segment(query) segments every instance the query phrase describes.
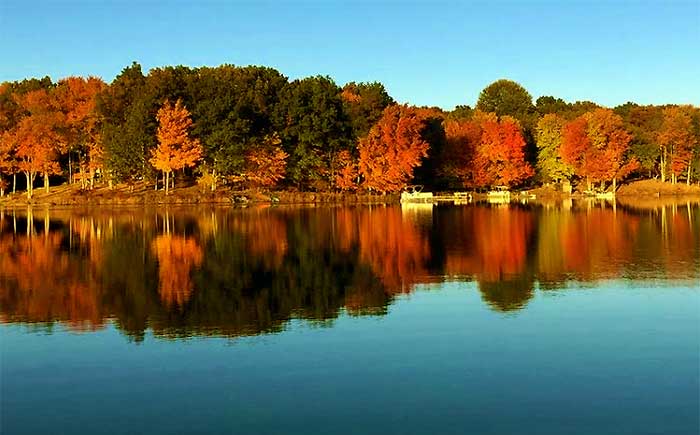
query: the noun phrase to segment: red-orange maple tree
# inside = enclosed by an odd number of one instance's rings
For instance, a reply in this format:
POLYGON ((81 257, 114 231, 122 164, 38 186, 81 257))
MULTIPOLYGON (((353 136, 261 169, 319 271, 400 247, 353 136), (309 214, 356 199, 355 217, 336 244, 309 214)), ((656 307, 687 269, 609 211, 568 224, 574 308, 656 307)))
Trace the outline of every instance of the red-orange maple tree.
POLYGON ((395 105, 385 108, 382 117, 371 129, 367 137, 363 138, 359 144, 359 173, 363 176, 362 184, 365 188, 382 193, 395 192, 405 187, 412 178, 414 169, 420 165, 423 158, 427 157, 429 144, 422 136, 424 126, 424 118, 418 113, 417 109, 404 105, 395 105))
POLYGON ((562 131, 562 142, 560 150, 562 160, 573 168, 576 175, 586 179, 589 190, 592 182, 599 182, 612 181, 614 191, 618 180, 622 179, 638 166, 636 159, 628 159, 626 155, 632 138, 630 134, 625 130, 621 117, 608 109, 598 109, 586 113, 566 124, 562 131))
POLYGON ((499 120, 495 114, 476 111, 471 119, 445 121, 444 126, 447 141, 442 158, 442 173, 459 179, 465 187, 485 187, 498 185, 513 186, 533 175, 533 169, 525 160, 525 141, 517 121, 508 117, 503 117, 499 120))
POLYGON ((481 124, 482 130, 481 139, 478 148, 479 159, 485 162, 484 169, 488 176, 489 185, 513 186, 532 176, 534 172, 532 168, 525 160, 525 141, 518 122, 514 119, 509 117, 503 117, 498 121, 486 120, 481 124))

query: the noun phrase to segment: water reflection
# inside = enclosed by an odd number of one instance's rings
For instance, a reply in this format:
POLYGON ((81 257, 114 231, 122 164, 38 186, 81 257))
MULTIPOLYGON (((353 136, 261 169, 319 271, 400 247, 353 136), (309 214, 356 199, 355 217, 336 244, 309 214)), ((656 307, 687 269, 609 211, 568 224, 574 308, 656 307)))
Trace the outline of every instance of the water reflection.
POLYGON ((242 336, 282 330, 289 319, 298 318, 327 324, 343 310, 352 315, 384 315, 397 294, 411 293, 416 285, 443 281, 476 282, 484 302, 495 311, 521 310, 537 291, 565 289, 568 282, 649 279, 665 282, 692 282, 700 277, 700 205, 696 202, 615 204, 583 202, 566 204, 399 207, 393 206, 306 208, 201 209, 80 212, 68 210, 0 211, 0 321, 7 323, 33 323, 50 328, 57 321, 74 330, 93 330, 112 320, 126 335, 140 341, 149 327, 157 335, 173 337, 196 335, 242 336))

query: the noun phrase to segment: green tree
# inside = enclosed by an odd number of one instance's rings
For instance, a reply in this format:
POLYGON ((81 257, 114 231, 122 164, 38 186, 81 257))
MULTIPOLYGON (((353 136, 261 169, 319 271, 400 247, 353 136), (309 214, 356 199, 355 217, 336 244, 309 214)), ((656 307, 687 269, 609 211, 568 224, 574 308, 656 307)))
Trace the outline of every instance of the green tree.
POLYGON ((327 188, 334 176, 331 170, 333 158, 343 149, 348 149, 353 143, 353 135, 351 125, 343 107, 343 103, 338 86, 328 77, 317 76, 293 81, 282 91, 281 100, 276 112, 276 120, 284 148, 289 156, 287 173, 288 179, 299 187, 314 188, 327 188))
POLYGON ((560 154, 560 150, 562 139, 562 130, 565 124, 565 120, 552 112, 543 116, 538 122, 536 130, 536 141, 538 152, 537 168, 542 180, 559 182, 570 177, 573 173, 572 167, 564 163, 560 154))
POLYGON ((353 132, 356 141, 366 136, 373 125, 380 119, 385 108, 396 103, 393 99, 387 92, 384 86, 380 82, 364 83, 360 83, 350 82, 344 86, 341 93, 344 109, 348 116, 353 132))
POLYGON ((513 81, 502 79, 491 84, 482 90, 479 96, 476 108, 486 113, 491 112, 495 113, 499 116, 510 116, 525 124, 531 123, 535 112, 531 96, 524 87, 513 81))
POLYGON ((660 130, 663 119, 661 107, 657 106, 642 106, 629 102, 628 103, 615 107, 614 112, 621 116, 626 128, 632 135, 632 140, 630 144, 630 152, 637 160, 640 166, 640 170, 651 178, 656 171, 661 154, 661 149, 658 143, 657 136, 657 132, 660 130))
POLYGON ((152 170, 148 162, 149 152, 156 144, 155 134, 156 126, 155 117, 151 116, 150 107, 151 98, 147 91, 146 80, 138 63, 134 62, 131 66, 124 68, 105 91, 97 99, 97 111, 103 122, 102 138, 105 152, 105 166, 110 180, 120 181, 137 179, 151 175, 152 170))
POLYGON ((276 134, 276 128, 273 116, 278 105, 281 91, 287 84, 287 78, 274 69, 254 66, 240 68, 232 65, 224 65, 214 68, 199 68, 189 81, 188 87, 192 100, 191 112, 195 123, 193 134, 201 138, 204 150, 204 158, 215 180, 220 175, 226 177, 243 172, 245 168, 245 156, 248 151, 267 137, 276 134))

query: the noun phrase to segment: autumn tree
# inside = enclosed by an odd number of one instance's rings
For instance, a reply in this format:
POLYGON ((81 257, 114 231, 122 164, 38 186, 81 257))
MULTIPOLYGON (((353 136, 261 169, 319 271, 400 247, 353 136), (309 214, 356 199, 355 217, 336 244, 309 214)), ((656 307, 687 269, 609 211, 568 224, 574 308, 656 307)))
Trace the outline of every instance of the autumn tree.
POLYGON ((663 123, 658 134, 658 141, 661 148, 661 173, 662 181, 665 181, 667 171, 670 171, 672 183, 676 183, 679 175, 687 170, 687 183, 690 184, 691 172, 691 163, 694 149, 697 139, 693 133, 692 118, 692 108, 687 106, 670 107, 663 110, 663 123))
POLYGON ((357 161, 348 150, 341 150, 333 161, 335 166, 334 171, 335 176, 334 181, 334 186, 341 191, 355 190, 357 187, 358 169, 358 165, 357 161))
POLYGON ((533 168, 525 161, 525 149, 526 143, 518 121, 513 118, 506 116, 499 120, 487 119, 481 123, 482 133, 477 152, 479 156, 476 162, 488 174, 489 184, 494 185, 515 186, 530 177, 534 174, 533 168))
POLYGON ((51 120, 44 116, 30 116, 23 119, 16 128, 6 134, 4 141, 14 143, 17 169, 25 174, 27 185, 27 198, 31 198, 33 194, 33 185, 38 174, 44 174, 46 187, 48 191, 48 175, 60 173, 60 167, 56 159, 55 143, 57 139, 56 133, 51 127, 51 120))
POLYGON ((62 131, 67 148, 69 169, 69 181, 72 181, 73 168, 72 163, 72 155, 77 151, 79 158, 83 184, 86 180, 85 174, 88 170, 90 155, 95 155, 101 152, 93 148, 100 147, 97 114, 95 110, 96 96, 107 87, 101 79, 94 77, 83 78, 79 77, 69 77, 59 81, 57 86, 53 93, 58 108, 63 114, 64 125, 62 131))
POLYGON ((593 155, 593 160, 597 162, 595 168, 589 168, 595 179, 601 182, 611 180, 613 192, 615 191, 617 181, 625 177, 632 171, 638 167, 638 162, 633 158, 629 158, 628 153, 629 147, 632 137, 625 129, 622 118, 609 109, 597 109, 587 114, 588 128, 588 134, 592 148, 589 152, 593 155))
POLYGON ((201 159, 202 148, 198 139, 190 138, 189 131, 193 125, 189 113, 179 99, 174 105, 167 99, 156 116, 159 124, 157 132, 158 146, 152 151, 150 162, 155 168, 163 173, 166 196, 169 191, 170 175, 176 170, 194 166, 201 159))
POLYGON ((477 110, 487 113, 494 113, 499 117, 506 116, 510 116, 518 121, 526 144, 525 155, 527 161, 534 164, 536 160, 535 156, 536 152, 535 139, 535 129, 538 115, 531 96, 527 90, 517 82, 504 79, 493 82, 480 92, 476 107, 477 110))
POLYGON ((616 189, 617 180, 622 179, 639 165, 635 158, 629 158, 628 153, 631 135, 626 131, 621 117, 608 109, 597 109, 583 115, 568 123, 563 127, 562 143, 560 151, 563 161, 571 166, 577 176, 586 179, 588 191, 592 182, 604 183, 611 180, 613 190, 616 189))
POLYGON ((277 135, 273 135, 263 139, 260 144, 252 147, 245 155, 245 171, 240 178, 253 186, 269 188, 274 186, 285 177, 287 154, 281 147, 281 141, 277 135))
POLYGON ((572 167, 575 175, 586 179, 587 189, 590 190, 591 182, 588 172, 587 152, 590 148, 590 141, 587 134, 587 120, 583 117, 579 117, 565 124, 562 130, 562 143, 560 149, 560 154, 564 163, 572 167))
POLYGON ((395 105, 387 107, 384 111, 381 119, 372 128, 367 137, 361 140, 359 144, 359 172, 362 177, 362 186, 368 189, 383 193, 400 191, 412 179, 414 170, 428 154, 429 143, 422 136, 425 126, 424 120, 415 108, 404 105, 395 105))
POLYGON ((17 169, 25 174, 27 182, 27 195, 29 199, 33 194, 33 184, 37 174, 42 174, 44 178, 44 186, 47 193, 49 189, 49 176, 61 172, 57 159, 64 143, 59 132, 63 122, 61 113, 56 111, 48 91, 44 89, 40 89, 16 96, 16 101, 23 110, 24 114, 14 128, 4 133, 3 142, 8 146, 14 148, 17 169))
POLYGON ((463 187, 480 188, 499 185, 514 186, 533 175, 532 167, 525 161, 525 141, 518 121, 511 117, 505 116, 500 118, 494 113, 485 113, 478 110, 472 114, 471 119, 445 120, 444 125, 446 141, 441 160, 441 172, 446 175, 457 178, 463 187))
POLYGON ((542 117, 538 122, 536 130, 536 142, 538 150, 538 155, 537 168, 541 177, 545 180, 552 180, 556 182, 569 178, 572 174, 572 168, 563 161, 560 152, 562 140, 562 131, 565 121, 556 114, 550 113, 542 117))
POLYGON ((475 167, 475 162, 478 157, 477 152, 481 138, 482 130, 478 122, 474 120, 470 118, 454 119, 448 119, 444 121, 443 125, 446 138, 446 144, 442 151, 440 161, 440 172, 444 176, 458 180, 460 185, 464 187, 475 187, 481 184, 478 168, 475 167))

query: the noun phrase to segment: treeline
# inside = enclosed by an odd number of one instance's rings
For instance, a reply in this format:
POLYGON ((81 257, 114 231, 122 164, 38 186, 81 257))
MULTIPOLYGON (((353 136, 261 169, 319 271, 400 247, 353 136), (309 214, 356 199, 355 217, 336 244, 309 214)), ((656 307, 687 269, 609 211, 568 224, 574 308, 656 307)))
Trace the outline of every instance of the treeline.
POLYGON ((629 103, 610 109, 591 102, 570 103, 547 95, 535 101, 521 85, 507 80, 498 80, 483 90, 474 108, 462 105, 451 111, 396 103, 381 83, 349 83, 341 88, 328 77, 317 76, 291 81, 272 68, 227 66, 194 68, 180 66, 151 69, 145 76, 139 64, 131 64, 108 85, 98 78, 71 77, 54 82, 49 78, 0 83, 0 187, 3 192, 11 185, 14 192, 18 174, 22 174, 30 197, 37 177, 42 177, 47 191, 53 175, 91 188, 98 177, 108 184, 147 181, 166 189, 183 176, 213 190, 223 183, 236 188, 295 188, 300 190, 395 192, 414 182, 435 189, 486 189, 496 186, 517 187, 567 181, 589 188, 615 188, 617 183, 629 177, 694 182, 700 172, 700 108, 693 106, 645 106, 629 103))

